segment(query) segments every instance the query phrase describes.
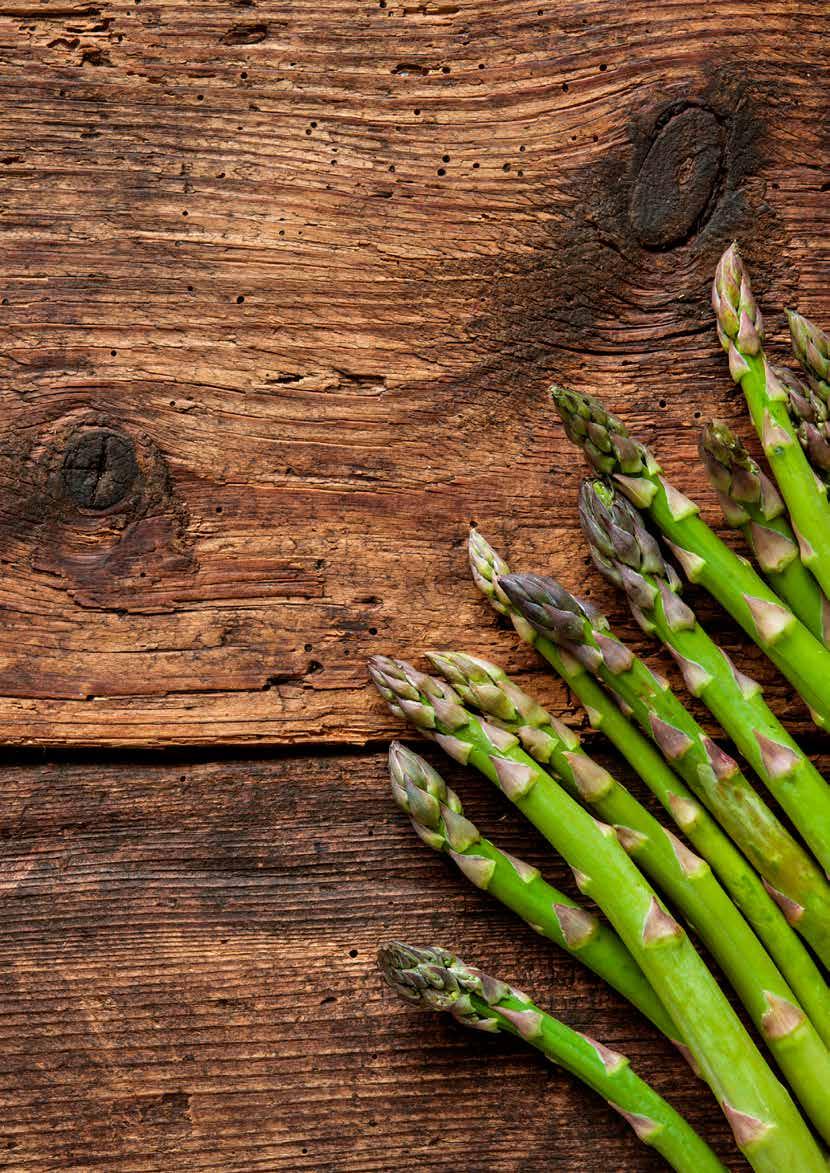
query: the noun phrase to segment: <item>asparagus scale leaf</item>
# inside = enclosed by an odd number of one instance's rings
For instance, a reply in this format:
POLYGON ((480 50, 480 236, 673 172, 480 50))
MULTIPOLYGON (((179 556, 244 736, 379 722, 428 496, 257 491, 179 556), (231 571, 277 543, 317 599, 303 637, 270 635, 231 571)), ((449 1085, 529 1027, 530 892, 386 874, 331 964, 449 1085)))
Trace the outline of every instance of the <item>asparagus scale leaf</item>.
POLYGON ((741 386, 757 433, 800 540, 802 561, 815 576, 825 593, 830 593, 830 506, 824 486, 816 479, 799 441, 789 413, 787 392, 763 352, 764 332, 762 318, 737 246, 732 244, 718 262, 712 289, 712 303, 716 318, 719 339, 728 356, 730 372, 734 381, 741 386))
POLYGON ((449 755, 480 770, 542 833, 573 869, 578 887, 601 908, 634 957, 683 1036, 706 1082, 710 1085, 732 1127, 736 1142, 755 1169, 768 1173, 787 1170, 827 1172, 817 1145, 783 1086, 772 1073, 684 931, 659 900, 618 841, 613 829, 593 819, 521 748, 513 735, 466 712, 451 687, 399 660, 376 656, 370 662, 370 675, 391 709, 437 741, 449 755))
POLYGON ((710 739, 667 684, 613 634, 606 618, 591 605, 575 597, 554 579, 530 574, 504 576, 499 583, 526 620, 594 674, 624 705, 645 732, 763 876, 793 926, 808 940, 826 966, 830 964, 830 886, 822 872, 741 773, 736 762, 710 739))
POLYGON ((380 947, 378 961, 384 980, 402 1000, 420 1009, 447 1012, 463 1025, 490 1033, 506 1032, 532 1045, 552 1062, 570 1072, 607 1101, 627 1121, 641 1141, 657 1150, 679 1173, 725 1173, 722 1163, 688 1123, 634 1072, 625 1056, 574 1030, 542 1011, 527 995, 504 982, 484 974, 441 947, 415 948, 396 941, 380 947))
POLYGON ((761 944, 706 863, 663 826, 614 777, 583 751, 576 733, 551 716, 496 665, 458 652, 429 653, 431 665, 448 681, 468 709, 475 709, 516 737, 527 752, 557 778, 571 796, 583 802, 599 818, 613 826, 620 843, 668 901, 693 926, 742 1001, 806 1112, 824 1137, 830 1141, 830 1053, 761 944))
MULTIPOLYGON (((692 610, 679 597, 679 579, 669 564, 664 561, 657 544, 630 503, 607 482, 585 480, 580 491, 579 514, 596 566, 607 579, 625 592, 635 617, 645 632, 659 638, 676 659, 691 695, 700 697, 784 809, 826 870, 830 873, 830 787, 768 707, 758 684, 738 671, 726 655, 698 623, 692 610)), ((830 888, 826 913, 830 923, 830 888)))
POLYGON ((681 1052, 688 1053, 676 1028, 634 959, 614 931, 600 918, 546 882, 537 869, 501 850, 483 835, 465 815, 459 797, 429 763, 399 742, 393 742, 389 751, 389 769, 393 796, 398 806, 409 815, 415 832, 426 845, 450 857, 467 879, 521 917, 535 931, 581 961, 640 1010, 681 1052))
MULTIPOLYGON (((825 647, 830 646, 830 604, 815 579, 801 562, 797 537, 786 515, 784 503, 775 487, 748 453, 737 435, 722 421, 713 421, 704 427, 700 436, 700 455, 709 479, 718 496, 725 519, 730 526, 740 529, 762 572, 772 588, 825 647)), ((830 463, 830 444, 827 456, 830 463)))
POLYGON ((536 649, 584 705, 591 725, 603 733, 636 771, 698 853, 708 861, 769 952, 826 1044, 830 1047, 830 994, 816 963, 741 852, 638 728, 624 715, 616 702, 577 659, 564 653, 523 618, 498 583, 511 572, 508 565, 475 528, 469 536, 469 558, 474 581, 494 610, 510 619, 518 635, 536 649))
POLYGON ((705 588, 716 598, 789 680, 807 704, 817 725, 830 728, 830 694, 825 684, 830 677, 830 653, 758 575, 700 519, 698 506, 663 478, 661 468, 649 450, 630 436, 622 423, 593 398, 553 386, 552 397, 571 440, 580 446, 597 473, 611 477, 636 508, 646 512, 665 536, 687 577, 705 588))

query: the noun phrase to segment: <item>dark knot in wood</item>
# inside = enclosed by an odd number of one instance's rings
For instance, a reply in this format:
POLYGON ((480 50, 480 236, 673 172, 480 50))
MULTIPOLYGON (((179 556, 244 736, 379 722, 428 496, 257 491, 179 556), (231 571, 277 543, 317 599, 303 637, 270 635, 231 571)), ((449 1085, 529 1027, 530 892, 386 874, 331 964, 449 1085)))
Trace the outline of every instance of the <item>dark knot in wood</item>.
POLYGON ((120 502, 128 495, 139 473, 134 445, 128 437, 106 428, 94 428, 74 433, 69 439, 65 452, 62 468, 63 491, 79 507, 94 510, 105 510, 120 502))
POLYGON ((632 189, 629 210, 630 220, 637 239, 646 248, 660 250, 675 247, 686 242, 698 233, 711 214, 719 196, 724 158, 724 136, 722 128, 712 111, 704 107, 687 107, 673 113, 660 125, 647 153, 632 189))

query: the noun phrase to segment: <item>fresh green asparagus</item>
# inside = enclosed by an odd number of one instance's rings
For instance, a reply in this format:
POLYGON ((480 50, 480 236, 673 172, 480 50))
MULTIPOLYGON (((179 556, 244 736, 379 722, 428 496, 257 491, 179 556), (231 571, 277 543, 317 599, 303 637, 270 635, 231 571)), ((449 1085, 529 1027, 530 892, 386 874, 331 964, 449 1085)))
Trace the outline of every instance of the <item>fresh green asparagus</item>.
POLYGON ((830 693, 826 687, 830 676, 830 652, 811 634, 752 568, 718 537, 698 515, 699 507, 663 478, 660 467, 648 449, 628 435, 624 425, 592 397, 553 387, 551 393, 570 439, 582 448, 591 464, 603 475, 611 476, 636 507, 647 512, 668 541, 687 577, 709 590, 790 681, 808 705, 814 720, 821 728, 830 727, 830 693))
POLYGON ((825 403, 830 403, 830 336, 805 317, 788 309, 787 314, 793 352, 805 373, 812 388, 825 403))
POLYGON ((787 405, 790 417, 809 464, 820 481, 822 490, 826 493, 830 475, 830 411, 827 404, 814 389, 803 382, 792 372, 785 367, 773 366, 773 371, 787 392, 787 405))
POLYGON ((679 1173, 725 1173, 724 1166, 688 1123, 631 1069, 628 1059, 593 1039, 570 1028, 544 1012, 524 993, 467 965, 441 947, 417 948, 394 942, 379 948, 379 965, 384 978, 399 997, 418 1008, 449 1012, 458 1022, 478 1030, 509 1033, 530 1043, 552 1062, 569 1071, 608 1102, 625 1119, 642 1142, 656 1149, 679 1173))
POLYGON ((593 819, 518 744, 516 737, 466 712, 452 688, 401 661, 377 656, 370 661, 370 675, 392 710, 435 739, 449 755, 482 771, 539 830, 572 868, 579 890, 595 901, 612 923, 681 1032, 706 1082, 710 1085, 732 1127, 736 1142, 753 1167, 766 1173, 826 1171, 822 1155, 784 1087, 772 1073, 684 931, 659 900, 618 841, 613 829, 593 819))
POLYGON ((710 739, 667 684, 612 633, 607 619, 588 603, 576 598, 555 580, 531 574, 502 577, 500 584, 526 620, 586 667, 619 699, 645 732, 763 876, 791 924, 804 936, 826 966, 830 964, 830 886, 818 867, 746 780, 735 761, 710 739))
POLYGON ((816 637, 826 646, 830 646, 830 604, 816 581, 800 560, 797 538, 786 515, 784 504, 775 487, 748 453, 741 441, 724 422, 714 421, 703 427, 700 438, 700 455, 709 479, 719 498, 724 517, 730 526, 740 529, 765 577, 771 586, 816 637))
POLYGON ((497 666, 477 658, 454 652, 428 653, 431 664, 448 681, 467 708, 478 710, 517 738, 527 753, 554 775, 571 796, 584 802, 598 818, 613 826, 620 843, 668 901, 696 931, 740 997, 805 1111, 823 1136, 830 1142, 830 1052, 798 1005, 793 994, 753 932, 704 861, 657 821, 613 776, 584 752, 575 733, 550 715, 497 666), (771 1013, 774 1004, 803 1026, 781 1039, 771 1013))
POLYGON ((547 883, 537 869, 503 851, 479 833, 478 828, 465 816, 460 799, 431 765, 397 741, 389 749, 389 768, 393 795, 398 806, 410 816, 414 830, 426 845, 449 856, 467 879, 521 917, 535 931, 580 960, 640 1010, 682 1053, 688 1053, 679 1033, 639 967, 616 933, 605 922, 547 883))
POLYGON ((770 953, 825 1042, 830 1047, 830 994, 818 967, 747 860, 644 735, 623 715, 616 702, 577 660, 562 653, 556 644, 542 635, 522 617, 498 583, 511 572, 506 562, 494 551, 478 530, 472 529, 469 540, 469 556, 474 581, 496 612, 509 617, 520 637, 536 649, 584 705, 592 726, 605 734, 643 780, 699 854, 709 862, 770 953))
MULTIPOLYGON (((646 633, 657 636, 673 655, 691 694, 701 699, 786 812, 826 870, 830 872, 830 787, 765 703, 760 685, 740 672, 696 620, 693 611, 679 597, 679 579, 671 566, 664 561, 655 538, 648 532, 638 512, 607 481, 584 481, 579 498, 580 520, 591 549, 594 564, 607 579, 625 592, 635 618, 646 633)), ((830 887, 826 909, 830 929, 830 887)))
POLYGON ((730 373, 743 390, 752 420, 800 541, 802 561, 815 576, 826 594, 830 593, 830 505, 823 485, 818 484, 800 444, 788 410, 786 390, 774 373, 763 351, 764 332, 761 314, 752 292, 749 279, 735 244, 723 254, 718 264, 712 288, 712 303, 716 318, 719 339, 728 356, 730 373))

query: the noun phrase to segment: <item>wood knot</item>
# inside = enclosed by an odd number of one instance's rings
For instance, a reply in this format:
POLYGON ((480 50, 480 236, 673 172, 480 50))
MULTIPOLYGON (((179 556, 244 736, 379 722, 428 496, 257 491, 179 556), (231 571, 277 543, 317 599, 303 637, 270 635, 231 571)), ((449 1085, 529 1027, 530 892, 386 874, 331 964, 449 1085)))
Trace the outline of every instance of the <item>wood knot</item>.
POLYGON ((633 186, 629 208, 630 221, 637 239, 644 247, 656 250, 669 249, 685 243, 699 232, 711 214, 719 196, 724 159, 724 132, 714 113, 706 107, 689 106, 681 110, 670 112, 658 127, 633 186))
POLYGON ((80 430, 69 436, 62 467, 62 482, 65 495, 81 508, 99 511, 106 510, 124 500, 130 492, 139 473, 134 444, 127 436, 107 428, 98 427, 80 430))

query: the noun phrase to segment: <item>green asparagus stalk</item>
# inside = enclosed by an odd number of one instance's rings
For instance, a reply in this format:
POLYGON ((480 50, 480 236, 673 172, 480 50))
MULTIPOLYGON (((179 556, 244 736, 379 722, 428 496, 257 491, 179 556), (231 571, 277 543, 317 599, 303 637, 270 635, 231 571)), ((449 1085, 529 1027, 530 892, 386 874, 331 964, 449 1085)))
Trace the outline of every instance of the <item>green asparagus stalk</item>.
POLYGON ((422 673, 402 661, 376 656, 370 662, 371 677, 393 712, 408 719, 416 728, 431 736, 455 759, 474 766, 499 787, 572 867, 579 890, 594 900, 612 923, 681 1032, 705 1080, 709 1083, 732 1127, 736 1143, 755 1169, 767 1172, 826 1170, 821 1154, 783 1085, 775 1078, 681 926, 664 907, 617 840, 613 829, 594 820, 519 746, 516 737, 466 712, 451 687, 422 673))
POLYGON ((805 373, 812 388, 824 403, 830 402, 830 336, 805 317, 788 309, 787 314, 791 337, 793 352, 805 373))
POLYGON ((783 366, 773 366, 772 370, 786 390, 788 411, 800 443, 810 465, 822 484, 823 491, 827 493, 827 485, 830 480, 830 411, 827 404, 813 388, 805 384, 793 373, 783 366))
MULTIPOLYGON (((768 707, 758 684, 737 670, 730 660, 699 624, 692 610, 679 597, 679 580, 672 567, 665 562, 657 544, 630 503, 607 482, 585 481, 580 491, 579 516, 597 568, 610 581, 625 592, 634 615, 643 630, 661 640, 677 661, 689 692, 704 703, 789 816, 826 870, 830 872, 830 787, 768 707)), ((830 886, 827 905, 830 930, 830 886)))
POLYGON ((609 773, 584 752, 575 733, 553 717, 494 664, 464 654, 445 652, 427 654, 431 663, 450 684, 468 709, 477 709, 517 738, 528 754, 550 771, 571 796, 585 802, 596 816, 614 827, 619 841, 637 865, 698 934, 738 994, 805 1111, 826 1140, 830 1141, 830 1053, 760 942, 706 864, 663 826, 609 773), (799 1027, 781 1034, 780 1014, 799 1027))
POLYGON ((682 1053, 689 1055, 680 1034, 638 966, 616 933, 601 919, 546 882, 537 869, 503 851, 479 833, 478 828, 465 816, 460 799, 441 777, 423 758, 395 741, 389 750, 389 767, 393 795, 398 806, 410 816, 414 830, 426 845, 449 856, 468 880, 506 906, 542 936, 576 957, 641 1011, 682 1053))
POLYGON ((730 374, 743 391, 752 420, 800 541, 802 561, 815 576, 825 593, 830 593, 830 504, 823 486, 818 484, 799 442, 788 411, 786 390, 774 373, 763 351, 764 332, 762 319, 737 247, 733 244, 723 255, 717 267, 712 289, 712 304, 716 316, 719 340, 728 355, 730 374))
POLYGON ((500 578, 511 574, 507 563, 494 551, 478 530, 471 530, 469 542, 470 563, 475 582, 495 611, 508 617, 521 638, 535 648, 583 704, 593 727, 601 731, 631 765, 701 856, 708 861, 769 952, 826 1044, 830 1047, 830 994, 824 979, 808 950, 796 935, 760 879, 737 848, 645 736, 624 715, 612 698, 577 660, 562 653, 556 644, 542 635, 523 618, 499 585, 500 578))
POLYGON ((800 560, 797 538, 786 515, 784 504, 776 489, 747 451, 740 440, 724 422, 714 421, 705 426, 700 435, 700 455, 709 479, 719 498, 724 517, 729 525, 741 530, 763 574, 773 589, 789 606, 816 638, 830 647, 830 604, 816 581, 800 560))
POLYGON ((688 1123, 630 1068, 629 1059, 587 1036, 575 1031, 544 1012, 524 993, 467 965, 441 947, 415 948, 394 941, 379 948, 379 966, 385 980, 399 997, 418 1008, 449 1012, 458 1022, 478 1030, 509 1033, 531 1044, 552 1062, 570 1072, 598 1094, 627 1121, 641 1141, 657 1150, 675 1170, 685 1173, 725 1173, 724 1166, 688 1123))
POLYGON ((591 397, 554 387, 551 392, 570 439, 581 446, 592 466, 603 475, 611 476, 636 507, 647 512, 657 527, 663 532, 688 579, 703 586, 715 597, 786 676, 806 702, 816 723, 822 728, 830 726, 830 694, 825 683, 830 679, 830 652, 808 631, 753 569, 732 550, 700 519, 698 507, 662 477, 660 467, 649 450, 629 436, 623 424, 591 397))
POLYGON ((510 575, 499 580, 502 588, 526 620, 585 666, 623 703, 643 730, 763 876, 772 895, 778 900, 791 924, 806 938, 825 965, 830 965, 830 886, 817 866, 758 795, 740 771, 736 762, 711 740, 665 682, 659 678, 612 633, 607 620, 593 606, 576 598, 555 580, 535 575, 510 575))

